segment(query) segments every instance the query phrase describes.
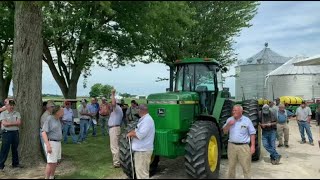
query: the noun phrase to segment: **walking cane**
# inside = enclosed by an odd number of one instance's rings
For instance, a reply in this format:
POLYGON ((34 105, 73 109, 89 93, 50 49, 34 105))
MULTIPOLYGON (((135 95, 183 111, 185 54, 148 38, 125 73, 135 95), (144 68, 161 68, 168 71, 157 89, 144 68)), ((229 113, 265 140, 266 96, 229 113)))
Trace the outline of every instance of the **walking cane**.
MULTIPOLYGON (((319 126, 319 138, 320 136, 320 124, 319 126)), ((320 140, 318 140, 318 143, 320 149, 320 140)))
POLYGON ((134 166, 133 162, 132 151, 131 139, 129 136, 128 141, 129 139, 129 143, 130 155, 131 161, 132 175, 132 179, 134 179, 134 173, 135 175, 134 170, 134 166))

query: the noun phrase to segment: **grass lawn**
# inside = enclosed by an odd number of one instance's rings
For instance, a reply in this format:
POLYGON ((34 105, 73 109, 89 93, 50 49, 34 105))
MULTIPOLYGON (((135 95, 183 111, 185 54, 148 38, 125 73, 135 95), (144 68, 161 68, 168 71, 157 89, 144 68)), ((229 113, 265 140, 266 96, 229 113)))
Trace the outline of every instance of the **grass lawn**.
POLYGON ((71 144, 71 139, 70 135, 68 138, 70 144, 62 144, 62 156, 63 160, 71 161, 76 170, 70 174, 66 174, 62 176, 56 177, 59 179, 82 179, 86 178, 91 179, 102 179, 110 177, 116 177, 124 175, 121 168, 113 168, 112 159, 112 155, 110 150, 109 141, 109 136, 102 136, 100 126, 97 126, 97 137, 92 137, 92 131, 90 130, 88 134, 89 136, 86 143, 78 144, 71 144))

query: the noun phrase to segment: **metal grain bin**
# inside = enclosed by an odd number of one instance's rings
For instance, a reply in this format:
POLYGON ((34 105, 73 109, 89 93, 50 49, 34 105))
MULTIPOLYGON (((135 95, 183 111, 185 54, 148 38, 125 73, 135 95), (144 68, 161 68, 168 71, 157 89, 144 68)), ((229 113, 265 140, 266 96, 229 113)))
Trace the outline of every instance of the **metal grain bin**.
POLYGON ((310 100, 316 97, 320 97, 320 65, 308 66, 294 66, 293 63, 301 61, 307 58, 303 56, 296 56, 278 68, 268 74, 266 80, 266 87, 268 90, 268 98, 273 99, 271 98, 276 98, 282 96, 297 96, 303 98, 301 99, 310 100))
POLYGON ((273 51, 268 47, 268 43, 265 43, 265 48, 253 56, 244 61, 239 61, 237 66, 235 67, 236 71, 236 83, 235 81, 236 89, 236 93, 235 95, 237 100, 242 100, 245 96, 245 99, 256 99, 263 98, 263 99, 267 98, 267 90, 265 86, 265 79, 266 75, 280 66, 290 59, 290 58, 282 56, 273 51))

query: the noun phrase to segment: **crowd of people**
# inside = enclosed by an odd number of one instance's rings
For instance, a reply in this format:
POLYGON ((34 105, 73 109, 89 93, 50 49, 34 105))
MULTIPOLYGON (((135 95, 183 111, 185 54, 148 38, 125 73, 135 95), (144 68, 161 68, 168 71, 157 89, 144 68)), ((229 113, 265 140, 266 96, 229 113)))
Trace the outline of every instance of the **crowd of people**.
MULTIPOLYGON (((301 137, 300 144, 306 144, 305 132, 307 133, 309 144, 314 147, 312 135, 310 128, 311 116, 312 115, 310 107, 307 106, 305 101, 296 109, 295 114, 285 109, 285 105, 280 103, 280 99, 278 97, 275 104, 272 100, 269 104, 264 104, 259 112, 259 125, 262 130, 262 143, 264 147, 270 155, 270 161, 272 165, 280 165, 281 154, 277 153, 277 147, 282 147, 289 148, 289 128, 288 124, 290 118, 295 116, 301 137), (276 142, 278 139, 278 145, 276 148, 276 142)), ((226 122, 223 127, 224 134, 229 134, 228 151, 228 161, 229 163, 228 178, 236 178, 236 166, 239 161, 243 171, 244 178, 251 178, 251 157, 256 151, 255 147, 256 131, 251 120, 247 117, 243 115, 243 108, 239 105, 234 105, 232 112, 232 116, 226 122)), ((320 112, 318 107, 317 116, 318 116, 320 112)))
MULTIPOLYGON (((119 149, 119 139, 121 131, 121 126, 126 126, 128 122, 137 121, 137 126, 127 134, 127 138, 131 139, 134 156, 134 163, 137 178, 142 179, 149 178, 149 166, 154 146, 155 128, 154 122, 148 111, 148 107, 144 104, 138 105, 133 99, 130 106, 115 98, 115 90, 112 90, 111 100, 109 103, 105 97, 101 98, 100 105, 97 98, 91 98, 89 105, 86 99, 82 100, 78 108, 80 120, 80 132, 78 138, 75 133, 74 120, 74 113, 71 107, 71 102, 65 101, 63 106, 55 105, 52 101, 44 102, 45 108, 40 120, 40 141, 46 157, 47 163, 45 174, 45 179, 54 179, 55 170, 58 163, 61 159, 61 142, 68 143, 68 135, 70 134, 73 143, 78 144, 85 143, 88 136, 88 130, 92 127, 92 136, 96 138, 97 132, 97 125, 101 125, 101 133, 104 137, 109 133, 110 143, 110 149, 114 168, 120 168, 119 149)), ((259 125, 262 130, 262 143, 264 147, 270 154, 270 161, 272 165, 279 165, 282 155, 277 152, 276 143, 278 139, 278 147, 282 147, 289 148, 289 118, 295 116, 297 121, 301 138, 300 144, 306 144, 305 132, 307 133, 309 145, 314 146, 312 135, 310 128, 311 116, 311 110, 304 101, 297 110, 293 113, 285 109, 285 105, 277 98, 275 104, 272 100, 269 104, 265 104, 259 112, 259 125)), ((228 159, 229 165, 228 178, 236 178, 236 165, 239 162, 243 170, 244 178, 251 178, 251 158, 255 151, 256 130, 249 118, 243 115, 243 109, 241 105, 235 105, 232 111, 232 115, 226 122, 222 128, 225 134, 229 134, 228 147, 228 159)), ((5 106, 0 108, 0 117, 2 133, 2 143, 0 155, 0 170, 3 170, 11 147, 12 151, 12 168, 20 168, 24 167, 19 163, 18 151, 17 150, 19 142, 19 127, 21 123, 21 118, 20 113, 14 110, 15 105, 15 101, 11 99, 5 99, 5 106)), ((320 116, 320 106, 315 117, 320 116)))
POLYGON ((61 141, 68 144, 68 134, 70 134, 73 143, 76 144, 86 143, 89 129, 92 128, 92 136, 97 137, 97 125, 101 125, 101 134, 104 136, 109 135, 110 141, 110 149, 112 154, 113 168, 120 168, 119 149, 119 144, 118 144, 122 126, 126 126, 129 121, 138 121, 138 127, 128 133, 128 138, 132 138, 132 148, 134 152, 135 162, 135 166, 139 167, 139 171, 136 172, 137 178, 145 178, 149 177, 149 165, 153 149, 153 143, 155 130, 153 120, 149 114, 147 106, 143 104, 140 105, 133 99, 130 107, 121 100, 115 98, 115 90, 112 90, 111 100, 109 103, 105 97, 101 97, 101 103, 99 104, 97 98, 91 98, 91 102, 89 104, 86 99, 82 99, 78 109, 80 121, 80 130, 78 138, 75 133, 74 120, 74 113, 71 108, 71 102, 68 101, 64 102, 64 107, 57 106, 53 102, 49 101, 45 104, 46 109, 43 113, 40 123, 40 134, 41 144, 46 155, 47 163, 45 174, 45 179, 53 179, 57 164, 61 159, 61 141))

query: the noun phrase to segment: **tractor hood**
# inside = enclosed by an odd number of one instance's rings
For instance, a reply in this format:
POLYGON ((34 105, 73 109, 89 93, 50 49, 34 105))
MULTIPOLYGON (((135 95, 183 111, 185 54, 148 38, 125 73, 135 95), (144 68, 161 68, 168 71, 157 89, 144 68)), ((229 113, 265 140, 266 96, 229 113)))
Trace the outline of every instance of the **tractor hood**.
POLYGON ((195 92, 167 92, 165 93, 160 93, 150 94, 147 99, 149 105, 150 104, 194 104, 198 102, 199 100, 199 95, 195 92))

